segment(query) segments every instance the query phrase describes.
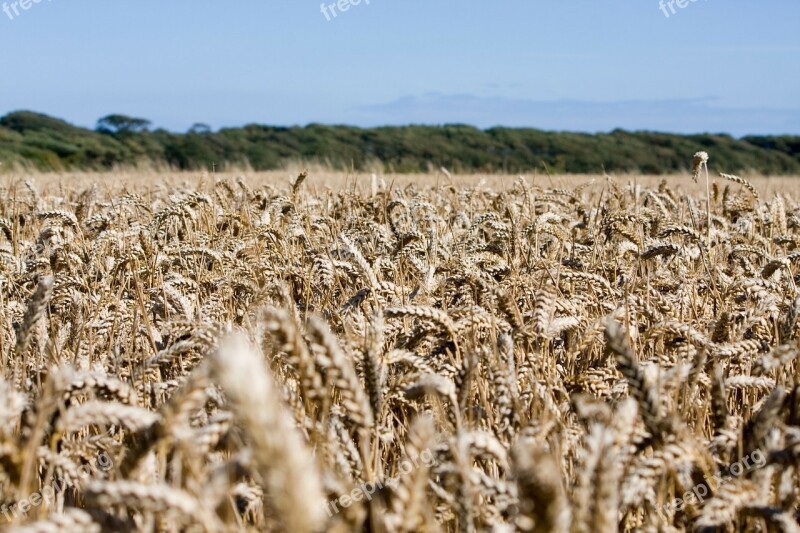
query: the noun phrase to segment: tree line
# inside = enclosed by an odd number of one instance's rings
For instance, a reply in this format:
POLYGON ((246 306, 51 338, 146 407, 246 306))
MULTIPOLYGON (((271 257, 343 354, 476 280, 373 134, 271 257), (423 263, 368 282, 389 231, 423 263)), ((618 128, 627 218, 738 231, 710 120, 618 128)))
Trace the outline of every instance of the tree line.
POLYGON ((557 173, 633 172, 647 174, 662 174, 684 171, 696 151, 703 150, 713 154, 713 165, 734 172, 750 172, 772 175, 800 175, 800 136, 751 136, 737 138, 724 134, 681 135, 641 131, 632 132, 621 130, 596 134, 545 131, 529 128, 502 128, 481 129, 459 124, 436 126, 413 125, 369 128, 315 124, 299 127, 284 127, 253 124, 214 131, 206 125, 196 124, 184 134, 153 128, 145 119, 116 114, 101 118, 94 129, 80 128, 60 119, 28 111, 9 113, 0 119, 0 168, 28 168, 46 171, 78 170, 89 171, 131 166, 170 167, 185 170, 204 170, 238 167, 266 170, 282 168, 289 162, 320 163, 336 169, 379 170, 390 172, 425 172, 442 166, 453 172, 519 173, 537 169, 557 173))

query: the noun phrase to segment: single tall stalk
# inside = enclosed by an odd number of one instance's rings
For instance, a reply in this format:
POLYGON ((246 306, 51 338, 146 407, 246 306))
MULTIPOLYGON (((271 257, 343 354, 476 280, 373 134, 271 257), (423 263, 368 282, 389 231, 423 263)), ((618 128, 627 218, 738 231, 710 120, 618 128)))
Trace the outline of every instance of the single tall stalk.
POLYGON ((694 155, 692 169, 692 176, 695 183, 697 182, 701 169, 704 169, 706 182, 706 199, 707 221, 707 241, 706 243, 707 249, 710 249, 711 241, 711 229, 710 206, 710 191, 708 167, 707 165, 709 157, 708 153, 704 151, 700 151, 694 155))

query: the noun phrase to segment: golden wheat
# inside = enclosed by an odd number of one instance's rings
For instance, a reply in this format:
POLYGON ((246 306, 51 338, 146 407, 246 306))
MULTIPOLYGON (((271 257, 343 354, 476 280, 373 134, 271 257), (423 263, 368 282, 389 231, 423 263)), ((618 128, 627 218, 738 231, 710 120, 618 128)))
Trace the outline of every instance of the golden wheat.
POLYGON ((688 177, 682 182, 596 179, 568 189, 523 177, 502 186, 372 182, 365 193, 356 187, 324 188, 311 172, 277 185, 237 178, 119 188, 120 183, 40 189, 32 182, 11 182, 0 190, 0 527, 9 531, 617 531, 797 531, 800 505, 800 356, 799 331, 800 203, 789 194, 763 195, 750 180, 723 174, 711 183, 702 151, 693 160, 692 177, 708 179, 704 197, 688 177))

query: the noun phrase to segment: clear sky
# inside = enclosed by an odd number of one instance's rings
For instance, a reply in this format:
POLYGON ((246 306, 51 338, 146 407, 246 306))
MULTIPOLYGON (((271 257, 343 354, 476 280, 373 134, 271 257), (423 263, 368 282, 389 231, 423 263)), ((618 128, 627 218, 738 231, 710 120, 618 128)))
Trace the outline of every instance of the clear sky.
POLYGON ((340 0, 349 10, 321 13, 320 0, 15 0, 0 0, 9 13, 0 12, 0 114, 21 109, 40 111, 91 127, 98 117, 114 112, 148 118, 156 125, 181 132, 197 121, 216 127, 253 123, 290 125, 314 122, 371 125, 418 123, 467 123, 482 127, 498 125, 605 132, 616 127, 680 132, 777 133, 800 134, 800 0, 679 0, 661 9, 658 0, 368 0, 340 0))

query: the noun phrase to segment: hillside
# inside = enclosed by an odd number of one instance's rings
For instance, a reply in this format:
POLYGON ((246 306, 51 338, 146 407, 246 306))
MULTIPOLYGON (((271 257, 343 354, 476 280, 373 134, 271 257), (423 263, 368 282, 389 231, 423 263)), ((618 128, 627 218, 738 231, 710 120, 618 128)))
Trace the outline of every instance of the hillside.
POLYGON ((722 134, 682 135, 616 130, 610 133, 590 134, 500 127, 483 130, 464 125, 380 127, 366 128, 313 124, 302 127, 280 127, 255 124, 215 131, 199 126, 186 133, 147 129, 147 121, 114 115, 120 122, 113 128, 102 127, 95 130, 78 127, 59 119, 27 111, 19 111, 0 118, 0 168, 24 167, 46 171, 77 170, 106 170, 119 166, 167 166, 184 170, 248 166, 256 170, 276 169, 295 161, 320 162, 337 169, 363 169, 380 167, 394 172, 419 172, 443 166, 455 172, 522 172, 537 168, 559 173, 636 172, 647 174, 671 173, 684 170, 695 151, 704 150, 714 154, 712 166, 732 172, 752 172, 770 175, 800 174, 800 136, 755 136, 738 139, 722 134))

